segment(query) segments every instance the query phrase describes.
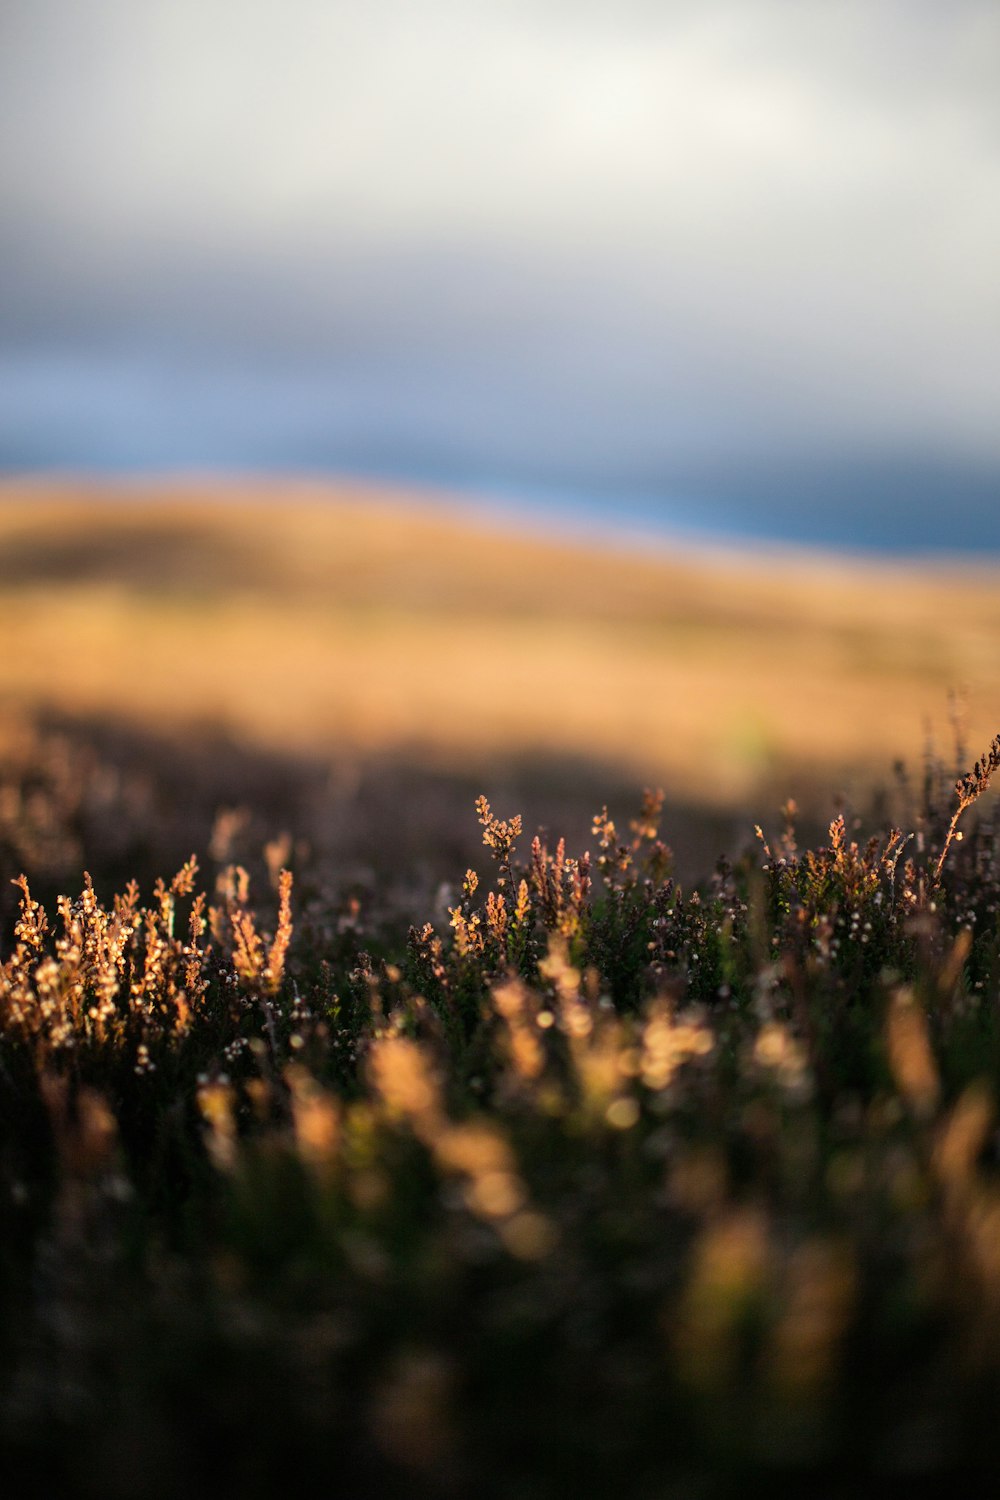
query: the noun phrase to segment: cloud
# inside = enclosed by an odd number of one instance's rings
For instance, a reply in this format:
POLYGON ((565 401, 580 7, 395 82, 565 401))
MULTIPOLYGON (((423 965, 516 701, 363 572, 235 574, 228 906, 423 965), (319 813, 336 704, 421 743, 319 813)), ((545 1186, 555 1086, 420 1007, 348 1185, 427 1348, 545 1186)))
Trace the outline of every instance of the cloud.
POLYGON ((353 369, 391 428, 414 423, 422 382, 465 411, 478 381, 484 449, 491 457, 536 425, 539 463, 557 438, 606 463, 698 464, 719 450, 747 455, 918 447, 977 461, 1000 461, 994 394, 1000 374, 1000 98, 994 84, 1000 17, 993 0, 950 5, 760 0, 691 4, 367 0, 363 6, 319 0, 88 0, 7 0, 0 23, 0 248, 8 291, 0 328, 9 349, 119 348, 170 364, 240 358, 291 363, 336 382, 353 369))

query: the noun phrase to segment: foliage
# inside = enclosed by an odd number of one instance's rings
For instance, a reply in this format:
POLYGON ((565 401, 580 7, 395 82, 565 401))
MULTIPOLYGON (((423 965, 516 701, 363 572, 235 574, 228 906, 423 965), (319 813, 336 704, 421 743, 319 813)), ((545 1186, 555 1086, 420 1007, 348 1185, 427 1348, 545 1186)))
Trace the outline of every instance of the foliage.
POLYGON ((336 1482, 359 1493, 509 1496, 723 1494, 750 1478, 850 1490, 867 1481, 942 1476, 991 1463, 1000 1404, 1000 1028, 1000 870, 993 817, 958 835, 957 818, 987 789, 998 742, 946 802, 936 772, 910 822, 863 838, 841 813, 822 846, 799 850, 791 805, 782 832, 690 892, 675 881, 652 793, 623 838, 605 808, 594 821, 594 858, 536 838, 520 862, 521 821, 476 804, 494 880, 469 870, 445 922, 414 924, 404 944, 389 925, 299 923, 288 869, 254 912, 246 869, 230 865, 209 892, 193 859, 144 899, 135 884, 105 903, 91 882, 47 912, 20 878, 18 914, 0 972, 0 1158, 2 1305, 0 1413, 4 1448, 59 1491, 108 1495, 269 1494, 293 1472, 307 1488, 336 1482))

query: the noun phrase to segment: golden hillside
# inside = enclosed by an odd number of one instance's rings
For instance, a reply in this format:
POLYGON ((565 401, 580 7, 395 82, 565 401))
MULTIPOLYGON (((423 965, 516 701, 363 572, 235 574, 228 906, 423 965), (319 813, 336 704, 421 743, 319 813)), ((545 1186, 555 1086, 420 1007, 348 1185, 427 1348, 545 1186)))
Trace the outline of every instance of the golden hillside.
POLYGON ((894 759, 919 760, 928 718, 943 737, 949 689, 966 695, 972 746, 994 731, 1000 707, 1000 592, 990 570, 663 549, 644 556, 591 543, 576 545, 467 521, 439 500, 346 486, 179 484, 167 487, 92 488, 8 482, 0 494, 0 698, 8 709, 110 717, 157 731, 212 726, 251 746, 314 754, 399 751, 442 768, 489 769, 516 755, 566 756, 618 767, 627 778, 663 784, 679 802, 741 809, 779 791, 807 797, 813 786, 862 788, 887 775, 894 759))

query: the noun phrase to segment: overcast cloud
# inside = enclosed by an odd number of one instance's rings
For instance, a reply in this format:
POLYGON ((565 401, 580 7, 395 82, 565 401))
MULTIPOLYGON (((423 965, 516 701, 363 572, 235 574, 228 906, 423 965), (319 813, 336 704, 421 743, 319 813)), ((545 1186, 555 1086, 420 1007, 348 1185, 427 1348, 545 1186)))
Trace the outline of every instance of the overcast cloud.
POLYGON ((398 0, 5 0, 0 10, 0 463, 160 466, 190 463, 369 468, 416 474, 722 495, 804 484, 821 471, 879 475, 925 471, 983 505, 1000 466, 1000 10, 993 0, 811 3, 807 0, 719 0, 688 4, 398 0))

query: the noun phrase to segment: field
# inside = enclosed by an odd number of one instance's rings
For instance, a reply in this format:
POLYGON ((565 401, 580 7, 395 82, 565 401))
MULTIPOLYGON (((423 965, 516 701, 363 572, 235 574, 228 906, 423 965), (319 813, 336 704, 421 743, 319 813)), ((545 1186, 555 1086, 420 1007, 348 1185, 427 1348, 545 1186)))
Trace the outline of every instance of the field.
POLYGON ((488 775, 520 758, 565 758, 665 786, 672 801, 744 812, 764 794, 866 787, 923 744, 925 723, 943 720, 949 690, 966 692, 973 740, 989 734, 1000 687, 1000 597, 995 573, 855 561, 688 553, 639 556, 593 544, 574 547, 461 522, 439 502, 345 491, 257 489, 122 493, 115 498, 10 485, 0 495, 2 701, 86 716, 115 716, 169 736, 208 726, 279 754, 393 753, 488 775))
MULTIPOLYGON (((967 744, 988 739, 1000 693, 1000 592, 990 571, 825 559, 631 551, 561 543, 465 522, 434 497, 258 484, 96 489, 9 482, 0 493, 0 740, 8 747, 7 764, 72 759, 71 794, 106 807, 109 777, 123 777, 146 806, 144 834, 120 853, 171 862, 207 845, 216 808, 241 806, 254 823, 240 856, 281 833, 308 834, 319 863, 337 878, 373 867, 382 875, 444 879, 474 852, 465 811, 479 790, 582 843, 602 802, 624 813, 643 784, 663 787, 677 868, 692 879, 744 844, 748 829, 794 796, 813 833, 824 827, 839 798, 864 813, 878 790, 894 793, 896 761, 919 771, 931 728, 938 744, 951 748, 950 695, 961 696, 967 744), (152 848, 154 781, 167 787, 166 845, 152 848), (33 741, 39 725, 57 733, 46 752, 33 741), (179 776, 187 791, 180 800, 169 789, 179 776)), ((96 878, 138 875, 101 846, 89 855, 96 878)), ((61 865, 49 840, 54 876, 76 878, 80 848, 61 865)))
POLYGON ((281 1490, 522 1500, 625 1494, 652 1500, 777 1490, 843 1496, 995 1477, 1000 1393, 1000 865, 994 795, 1000 596, 988 571, 701 555, 645 556, 462 525, 434 500, 304 490, 100 495, 9 486, 0 509, 0 923, 0 1454, 25 1491, 100 1496, 269 1495, 281 1490))

